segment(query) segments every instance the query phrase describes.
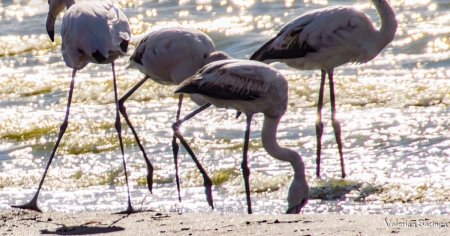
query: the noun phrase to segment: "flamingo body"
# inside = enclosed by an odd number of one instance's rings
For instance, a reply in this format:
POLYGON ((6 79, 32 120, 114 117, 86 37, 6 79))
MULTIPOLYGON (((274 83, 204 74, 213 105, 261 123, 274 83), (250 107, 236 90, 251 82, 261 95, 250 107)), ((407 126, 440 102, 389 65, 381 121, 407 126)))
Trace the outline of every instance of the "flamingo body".
POLYGON ((394 12, 390 5, 388 0, 371 0, 380 15, 381 23, 380 30, 376 29, 367 15, 363 12, 351 7, 342 6, 328 7, 307 12, 285 25, 276 36, 267 42, 251 55, 250 60, 269 62, 280 61, 294 68, 305 70, 320 69, 322 73, 319 94, 316 127, 317 149, 317 177, 320 177, 320 166, 321 142, 323 131, 322 115, 323 97, 326 74, 328 74, 330 89, 330 96, 332 123, 339 152, 342 178, 346 176, 343 156, 340 124, 336 118, 335 97, 333 75, 335 67, 348 63, 365 63, 376 57, 394 38, 397 27, 397 23, 394 12))
POLYGON ((99 2, 94 1, 90 2, 80 2, 73 5, 65 12, 63 19, 61 31, 62 39, 62 55, 67 66, 74 69, 82 69, 90 62, 94 63, 109 64, 119 57, 126 54, 129 42, 131 38, 130 30, 127 18, 123 13, 112 4, 107 2, 99 2))
MULTIPOLYGON (((306 181, 304 164, 299 154, 292 150, 279 146, 276 138, 276 134, 279 121, 286 111, 288 102, 288 85, 287 81, 282 74, 270 66, 260 62, 244 60, 229 59, 210 63, 198 71, 195 75, 181 83, 177 88, 176 93, 192 93, 201 95, 208 102, 218 107, 229 108, 235 109, 247 115, 247 126, 245 134, 243 153, 243 160, 241 165, 244 178, 247 201, 248 214, 252 213, 250 193, 248 159, 247 155, 249 143, 251 119, 254 113, 264 113, 264 122, 261 134, 263 146, 268 153, 273 157, 280 160, 290 162, 294 170, 294 178, 289 189, 288 199, 288 208, 287 213, 299 213, 301 209, 308 201, 309 189, 306 181)), ((177 136, 182 140, 181 134, 177 132, 177 136)), ((182 142, 186 147, 186 143, 182 142)))
MULTIPOLYGON (((121 151, 128 196, 128 205, 125 213, 134 213, 130 196, 127 171, 125 162, 124 151, 121 133, 121 127, 117 97, 117 89, 114 65, 114 61, 120 56, 126 54, 131 34, 127 19, 124 14, 110 3, 91 1, 76 3, 72 0, 49 0, 49 11, 46 26, 50 39, 54 42, 54 28, 57 15, 66 8, 68 8, 64 15, 61 29, 62 39, 62 52, 63 58, 67 66, 72 68, 72 78, 69 90, 66 112, 64 120, 60 128, 56 143, 52 151, 37 189, 32 199, 28 203, 14 207, 37 211, 41 212, 37 204, 38 197, 45 178, 61 140, 67 129, 69 122, 70 107, 72 101, 76 72, 84 67, 90 62, 99 64, 110 63, 112 68, 114 90, 114 94, 116 105, 116 118, 115 127, 118 133, 119 142, 121 151)), ((150 168, 152 168, 150 162, 147 162, 150 168)))
POLYGON ((202 32, 197 30, 175 27, 177 28, 165 28, 151 32, 140 41, 129 61, 129 66, 137 69, 143 73, 150 76, 151 79, 158 83, 168 85, 177 85, 190 76, 207 63, 210 56, 215 50, 215 46, 211 38, 202 32))
MULTIPOLYGON (((164 28, 150 32, 140 40, 136 48, 129 61, 129 67, 138 69, 146 76, 126 93, 119 101, 119 108, 127 123, 132 131, 136 141, 144 157, 147 159, 145 150, 126 112, 126 108, 124 102, 146 81, 150 79, 160 84, 167 85, 177 85, 194 74, 199 69, 209 62, 229 58, 226 53, 219 51, 215 51, 215 47, 211 38, 204 33, 197 30, 178 27, 164 28)), ((177 157, 179 148, 174 135, 172 142, 172 146, 174 157, 177 187, 179 195, 179 199, 181 202, 180 187, 180 183, 178 175, 177 157)), ((205 178, 205 184, 208 201, 213 208, 210 180, 200 163, 193 157, 194 161, 202 172, 205 178)), ((191 99, 198 105, 207 105, 207 103, 201 96, 195 95, 190 95, 191 99)), ((183 96, 179 95, 178 109, 176 117, 177 122, 180 117, 183 96)), ((151 176, 148 176, 149 189, 151 189, 151 176)))
MULTIPOLYGON (((328 70, 347 63, 364 63, 374 59, 386 45, 393 40, 396 26, 394 17, 388 31, 393 32, 386 36, 376 29, 368 16, 364 13, 352 7, 335 6, 320 9, 307 12, 295 19, 285 25, 274 38, 271 39, 256 51, 249 59, 254 60, 269 62, 279 61, 284 62, 290 66, 299 69, 321 69, 328 70)), ((386 10, 386 15, 394 16, 393 11, 386 10)))
POLYGON ((230 59, 214 62, 209 64, 197 72, 194 76, 180 84, 176 91, 177 92, 200 94, 210 103, 218 107, 235 109, 246 114, 262 113, 274 116, 282 116, 286 110, 287 104, 287 82, 279 72, 268 66, 262 63, 251 62, 243 60, 230 59), (278 106, 281 102, 282 106, 278 106))

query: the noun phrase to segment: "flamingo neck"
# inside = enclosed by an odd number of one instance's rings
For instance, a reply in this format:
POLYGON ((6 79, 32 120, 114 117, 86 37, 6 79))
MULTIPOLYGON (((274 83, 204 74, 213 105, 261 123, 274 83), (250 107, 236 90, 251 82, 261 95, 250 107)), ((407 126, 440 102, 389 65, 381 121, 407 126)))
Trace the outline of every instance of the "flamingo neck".
POLYGON ((57 15, 63 11, 65 7, 67 9, 69 9, 74 3, 75 5, 75 0, 50 0, 49 3, 49 14, 51 17, 56 19, 57 15))
POLYGON ((290 162, 294 170, 294 182, 306 182, 305 175, 305 167, 300 155, 296 151, 286 148, 280 146, 277 141, 276 135, 279 121, 280 121, 281 117, 270 117, 266 115, 264 120, 262 132, 261 136, 263 146, 268 153, 268 154, 277 159, 283 161, 290 162))
POLYGON ((397 22, 396 18, 395 13, 388 0, 371 0, 375 6, 377 11, 380 16, 381 22, 380 34, 381 38, 380 43, 381 50, 383 48, 393 40, 395 35, 398 23, 397 22))
POLYGON ((290 186, 287 199, 288 203, 288 212, 291 212, 292 209, 296 209, 294 213, 298 213, 301 208, 308 201, 309 195, 309 188, 306 180, 305 173, 305 167, 300 155, 296 152, 288 148, 280 147, 277 141, 276 136, 277 128, 281 117, 272 117, 265 115, 262 132, 262 142, 263 146, 268 153, 273 157, 279 160, 290 162, 294 170, 294 178, 290 186))

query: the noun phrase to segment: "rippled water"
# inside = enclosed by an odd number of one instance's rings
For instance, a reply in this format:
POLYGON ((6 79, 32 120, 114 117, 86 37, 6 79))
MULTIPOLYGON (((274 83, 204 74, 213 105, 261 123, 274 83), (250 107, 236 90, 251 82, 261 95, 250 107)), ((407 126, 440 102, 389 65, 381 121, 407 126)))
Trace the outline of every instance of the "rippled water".
MULTIPOLYGON (((282 144, 300 152, 306 164, 308 181, 312 187, 312 199, 302 212, 422 214, 448 215, 450 211, 450 5, 448 0, 392 0, 399 23, 396 38, 377 58, 366 64, 341 66, 335 71, 338 113, 342 125, 348 181, 338 181, 340 171, 338 154, 327 110, 323 149, 323 181, 315 180, 315 114, 320 75, 318 71, 297 71, 280 64, 275 64, 290 80, 290 106, 280 126, 278 136, 282 144)), ((10 0, 0 2, 0 177, 0 209, 7 209, 12 204, 23 203, 32 196, 54 143, 64 115, 71 70, 65 66, 60 53, 60 37, 57 33, 55 44, 50 42, 45 31, 47 0, 10 0)), ((114 107, 110 66, 91 64, 77 74, 69 128, 49 172, 39 203, 44 210, 78 211, 83 210, 120 210, 125 208, 126 193, 118 143, 114 127, 114 107)), ((203 30, 213 38, 218 48, 237 58, 246 58, 286 23, 307 10, 338 4, 352 5, 365 11, 379 26, 379 19, 370 1, 357 0, 337 1, 315 0, 293 1, 227 1, 143 1, 123 0, 117 2, 130 20, 133 36, 132 52, 137 41, 150 29, 178 25, 203 30)), ((189 156, 182 150, 180 165, 183 203, 177 203, 171 147, 171 124, 174 120, 177 99, 173 94, 173 87, 164 87, 148 81, 127 103, 130 116, 156 169, 153 194, 149 194, 145 186, 145 164, 128 127, 124 127, 127 160, 132 182, 132 199, 135 206, 148 209, 208 212, 200 176, 189 156)), ((185 125, 183 131, 215 182, 214 193, 216 210, 220 212, 245 212, 245 200, 240 167, 244 122, 244 118, 235 119, 233 111, 209 109, 185 125)), ((264 151, 259 138, 262 120, 262 115, 254 117, 251 138, 250 161, 254 211, 258 213, 281 213, 285 211, 287 189, 292 175, 290 165, 275 160, 264 151)), ((143 76, 138 71, 125 69, 127 57, 117 60, 119 94, 123 94, 143 76)), ((196 107, 186 102, 184 113, 196 107)), ((60 29, 61 15, 55 28, 60 29)))

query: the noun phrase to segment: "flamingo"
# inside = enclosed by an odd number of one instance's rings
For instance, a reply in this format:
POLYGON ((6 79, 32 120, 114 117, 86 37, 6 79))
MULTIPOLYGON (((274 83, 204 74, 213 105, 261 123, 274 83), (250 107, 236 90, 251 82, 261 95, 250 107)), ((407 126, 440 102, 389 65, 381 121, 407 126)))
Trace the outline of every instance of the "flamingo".
MULTIPOLYGON (((208 102, 218 107, 235 109, 246 115, 246 127, 243 151, 243 160, 241 165, 245 186, 248 213, 252 214, 249 179, 250 171, 248 164, 248 151, 251 121, 254 113, 264 113, 264 121, 261 135, 263 147, 273 157, 279 160, 290 162, 294 170, 294 179, 290 186, 288 196, 288 209, 285 213, 299 213, 301 208, 308 202, 309 190, 305 175, 305 168, 301 156, 293 150, 282 147, 278 144, 276 135, 279 122, 287 109, 288 99, 288 87, 287 80, 277 70, 266 64, 256 61, 228 59, 210 63, 198 71, 195 75, 184 81, 177 88, 175 93, 199 94, 208 102)), ((175 134, 187 150, 191 150, 180 131, 176 130, 175 134)), ((190 118, 189 114, 185 118, 175 123, 175 127, 190 118)), ((201 107, 190 114, 196 114, 202 111, 203 107, 201 107)))
MULTIPOLYGON (((156 30, 151 32, 141 39, 129 61, 129 67, 137 69, 146 76, 127 92, 118 102, 120 112, 125 119, 133 134, 138 145, 146 160, 147 156, 138 136, 126 112, 125 101, 145 82, 150 79, 160 84, 167 85, 177 85, 192 75, 199 69, 210 62, 230 58, 225 52, 219 51, 215 51, 215 46, 211 38, 204 33, 194 29, 189 29, 178 27, 173 27, 156 30)), ((212 182, 204 169, 198 160, 194 156, 194 161, 204 177, 205 190, 209 204, 213 207, 212 192, 212 182)), ((175 173, 179 200, 181 201, 177 159, 179 147, 176 141, 176 137, 173 135, 172 144, 176 174, 175 173)), ((195 95, 189 96, 196 104, 208 107, 207 102, 201 96, 195 95)), ((183 94, 180 94, 176 116, 176 120, 179 120, 182 106, 183 94)))
MULTIPOLYGON (((42 212, 38 206, 37 201, 40 191, 48 170, 56 152, 60 142, 68 126, 70 108, 72 100, 76 71, 82 69, 90 62, 98 64, 105 64, 110 63, 112 67, 115 100, 116 104, 116 118, 115 127, 118 133, 119 140, 126 181, 128 197, 128 204, 127 209, 122 213, 130 213, 134 212, 131 202, 123 145, 120 131, 121 127, 119 112, 117 104, 117 89, 114 65, 114 61, 119 57, 126 54, 131 35, 128 21, 124 13, 110 3, 92 1, 76 3, 72 0, 49 0, 49 11, 46 25, 48 34, 51 40, 54 41, 54 27, 56 18, 58 14, 67 8, 63 18, 61 31, 62 39, 62 54, 66 65, 72 69, 72 74, 65 117, 60 129, 56 143, 52 151, 37 189, 30 202, 22 205, 12 206, 17 208, 26 209, 42 212)), ((148 162, 150 170, 152 168, 150 162, 148 162)))
POLYGON ((328 7, 307 12, 285 25, 276 36, 271 39, 258 49, 249 59, 254 60, 268 62, 281 61, 294 68, 307 70, 316 69, 321 69, 321 80, 319 94, 316 126, 317 148, 317 163, 316 176, 320 178, 321 139, 323 133, 322 112, 325 79, 327 73, 329 80, 332 124, 339 152, 342 178, 346 176, 343 156, 340 124, 336 117, 335 99, 333 73, 335 67, 348 63, 364 63, 373 59, 393 40, 397 27, 397 23, 394 12, 388 0, 371 0, 380 16, 381 20, 381 27, 378 31, 366 14, 352 7, 340 6, 328 7))

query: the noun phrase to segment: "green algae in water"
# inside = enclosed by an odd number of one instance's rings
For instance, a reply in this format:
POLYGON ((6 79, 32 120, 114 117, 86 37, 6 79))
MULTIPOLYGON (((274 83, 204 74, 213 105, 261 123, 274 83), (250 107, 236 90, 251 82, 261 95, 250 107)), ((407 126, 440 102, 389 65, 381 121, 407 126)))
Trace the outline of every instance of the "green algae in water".
MULTIPOLYGON (((117 134, 113 132, 105 136, 97 134, 93 135, 89 137, 75 137, 79 133, 74 132, 69 134, 67 138, 60 144, 65 153, 77 155, 88 153, 99 153, 118 150, 120 149, 119 142, 117 134)), ((131 145, 135 143, 135 141, 133 137, 126 135, 122 135, 122 141, 124 146, 131 145)))
POLYGON ((33 91, 27 92, 22 93, 21 95, 25 97, 29 97, 38 95, 47 94, 52 92, 52 88, 50 87, 44 87, 46 88, 37 89, 33 91))
MULTIPOLYGON (((251 192, 260 193, 265 193, 277 191, 283 186, 290 183, 292 180, 292 176, 286 175, 284 174, 269 176, 261 172, 255 171, 251 175, 250 180, 251 192)), ((242 189, 243 191, 244 189, 244 185, 242 189)), ((243 179, 242 182, 243 184, 243 179)))
POLYGON ((56 133, 57 128, 52 126, 50 127, 40 127, 26 131, 22 132, 13 133, 13 132, 2 135, 0 138, 4 138, 13 140, 18 141, 23 141, 41 137, 42 136, 53 133, 56 133))
MULTIPOLYGON (((227 169, 222 169, 216 170, 212 172, 207 172, 212 181, 213 185, 218 186, 222 185, 226 183, 240 175, 240 171, 238 169, 234 168, 225 168, 227 169)), ((203 186, 203 178, 200 172, 196 169, 194 170, 190 170, 180 178, 184 179, 189 180, 183 183, 190 187, 193 186, 203 186)))
POLYGON ((125 174, 123 168, 119 168, 111 170, 104 175, 102 177, 99 181, 98 184, 101 185, 122 185, 125 184, 121 181, 119 181, 118 177, 122 175, 124 176, 125 174))
POLYGON ((314 181, 310 186, 310 199, 320 199, 329 200, 338 199, 355 189, 359 189, 361 187, 362 183, 355 181, 343 179, 333 179, 325 180, 319 179, 314 181))
POLYGON ((81 171, 77 171, 73 176, 72 174, 72 178, 74 178, 76 180, 80 180, 83 176, 83 172, 81 171))
POLYGON ((364 184, 362 184, 362 185, 359 192, 359 195, 356 199, 355 197, 355 201, 362 201, 367 197, 371 195, 376 194, 382 193, 383 189, 380 185, 373 185, 366 183, 364 184))
POLYGON ((125 172, 124 174, 123 168, 116 168, 118 169, 114 169, 107 171, 107 172, 100 175, 95 175, 85 174, 84 172, 80 171, 75 172, 71 177, 72 178, 76 181, 75 186, 78 187, 87 187, 103 185, 123 185, 125 184, 123 180, 120 180, 120 177, 124 176, 125 172))
MULTIPOLYGON (((173 183, 174 181, 174 179, 169 177, 165 177, 157 175, 153 175, 153 184, 160 184, 173 183)), ((142 187, 143 186, 147 186, 147 178, 146 176, 142 176, 136 179, 136 181, 137 185, 142 187)))
POLYGON ((227 182, 231 179, 235 178, 240 174, 239 170, 238 170, 234 168, 229 168, 225 169, 221 169, 216 171, 212 173, 211 178, 213 185, 218 186, 222 185, 223 183, 227 182))
MULTIPOLYGON (((262 148, 263 148, 262 143, 260 139, 254 139, 249 141, 249 152, 251 152, 251 150, 258 150, 262 148)), ((230 145, 228 147, 227 145, 227 150, 231 150, 234 151, 238 150, 242 151, 244 146, 244 143, 242 142, 234 143, 230 141, 230 145)))
POLYGON ((74 185, 71 187, 84 187, 82 188, 88 187, 106 185, 124 185, 125 183, 124 178, 122 178, 125 174, 122 168, 116 168, 101 174, 87 174, 80 170, 76 172, 69 177, 74 180, 73 183, 74 185))
POLYGON ((38 183, 38 177, 32 176, 20 176, 19 178, 9 177, 0 177, 0 190, 1 188, 10 187, 24 187, 22 186, 30 187, 34 187, 34 183, 38 183))
MULTIPOLYGON (((257 171, 252 171, 250 175, 250 191, 254 193, 268 193, 277 191, 291 182, 293 176, 284 174, 273 175, 269 175, 263 172, 257 171)), ((244 180, 242 176, 241 172, 236 169, 238 175, 231 179, 225 187, 231 192, 238 193, 245 193, 245 189, 244 180)))
POLYGON ((364 182, 365 183, 358 182, 353 180, 339 179, 334 179, 324 180, 320 179, 318 180, 314 180, 310 187, 310 198, 313 199, 334 200, 339 199, 345 196, 350 198, 356 201, 364 201, 368 196, 379 194, 383 192, 383 188, 379 185, 375 185, 364 182))

